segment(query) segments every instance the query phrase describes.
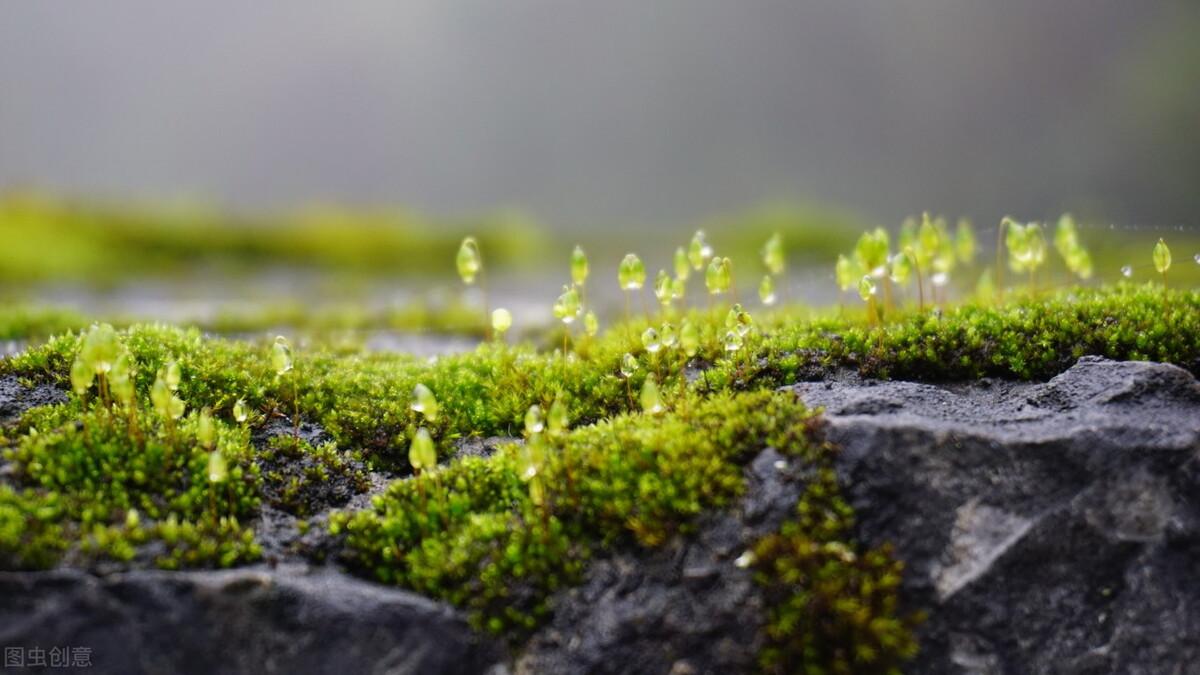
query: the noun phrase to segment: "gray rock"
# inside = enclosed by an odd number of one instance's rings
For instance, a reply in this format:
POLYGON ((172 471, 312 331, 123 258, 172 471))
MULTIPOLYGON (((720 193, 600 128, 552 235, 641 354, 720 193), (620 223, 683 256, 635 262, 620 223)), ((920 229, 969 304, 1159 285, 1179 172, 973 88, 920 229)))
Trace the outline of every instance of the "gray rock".
POLYGON ((1171 365, 1086 358, 1045 384, 987 380, 962 386, 866 381, 850 376, 790 387, 809 404, 826 408, 828 438, 843 448, 838 468, 859 518, 859 535, 869 543, 893 542, 907 566, 906 593, 911 603, 924 607, 931 617, 921 630, 922 651, 912 673, 1200 673, 1200 384, 1186 371, 1171 365))
POLYGON ((66 395, 61 389, 49 384, 40 383, 28 388, 20 382, 18 377, 11 375, 0 376, 0 424, 7 424, 16 420, 27 410, 36 406, 60 403, 66 401, 66 395))
POLYGON ((456 460, 461 458, 472 457, 486 458, 491 456, 504 445, 515 443, 520 444, 524 442, 522 438, 496 436, 484 438, 476 436, 468 436, 454 441, 455 451, 447 462, 456 460))
POLYGON ((455 611, 413 594, 360 581, 336 572, 281 568, 272 572, 262 569, 184 572, 135 571, 103 577, 68 570, 40 573, 0 573, 0 645, 23 648, 62 646, 91 648, 91 667, 78 672, 135 674, 140 673, 300 673, 475 674, 502 669, 504 649, 475 635, 455 611))
POLYGON ((793 513, 805 480, 776 450, 766 449, 744 470, 750 487, 740 506, 727 512, 702 516, 692 537, 681 537, 656 550, 621 550, 591 562, 582 586, 562 592, 553 600, 554 618, 549 625, 535 634, 514 667, 518 675, 662 673, 701 675, 754 672, 764 611, 761 595, 748 570, 738 566, 735 561, 757 539, 773 531, 793 513))

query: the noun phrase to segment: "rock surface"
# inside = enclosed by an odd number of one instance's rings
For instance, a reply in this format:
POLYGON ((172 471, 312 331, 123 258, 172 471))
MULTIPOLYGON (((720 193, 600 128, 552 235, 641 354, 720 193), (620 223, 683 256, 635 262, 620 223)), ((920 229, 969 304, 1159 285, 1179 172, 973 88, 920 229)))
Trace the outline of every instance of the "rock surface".
POLYGON ((858 517, 860 536, 870 543, 893 542, 906 567, 906 592, 931 615, 921 632, 922 652, 911 673, 1200 673, 1200 384, 1186 371, 1170 365, 1085 358, 1047 383, 983 382, 948 386, 902 382, 871 382, 848 376, 790 387, 810 405, 826 407, 828 438, 843 448, 838 467, 858 517))
POLYGON ((96 673, 282 673, 479 674, 503 660, 502 648, 475 635, 458 614, 442 605, 403 591, 379 587, 335 572, 278 569, 181 572, 136 571, 100 577, 69 570, 40 573, 0 573, 0 645, 28 649, 67 646, 91 648, 91 666, 78 671, 96 673))
POLYGON ((0 376, 0 424, 6 424, 17 420, 23 412, 34 406, 60 403, 66 400, 66 396, 63 391, 51 385, 45 384, 37 384, 31 387, 27 387, 21 383, 17 377, 12 375, 0 376))

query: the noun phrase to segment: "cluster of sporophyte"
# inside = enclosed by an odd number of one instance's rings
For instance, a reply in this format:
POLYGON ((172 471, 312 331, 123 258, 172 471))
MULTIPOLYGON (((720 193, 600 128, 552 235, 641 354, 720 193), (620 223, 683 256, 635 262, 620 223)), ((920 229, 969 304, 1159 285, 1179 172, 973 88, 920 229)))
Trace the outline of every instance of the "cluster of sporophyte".
POLYGON ((943 217, 932 217, 926 212, 919 223, 913 218, 906 219, 900 228, 896 250, 892 252, 889 232, 881 227, 862 234, 850 256, 839 255, 835 265, 835 278, 838 286, 844 292, 854 289, 867 305, 868 317, 871 322, 880 319, 897 303, 893 292, 907 286, 911 280, 915 281, 919 309, 925 306, 927 282, 932 300, 939 302, 939 291, 948 285, 956 268, 972 263, 978 251, 973 228, 968 220, 960 219, 953 234, 943 217), (875 296, 881 286, 883 290, 883 303, 877 302, 875 296))
POLYGON ((156 327, 121 335, 106 324, 46 346, 63 348, 46 359, 67 362, 72 394, 66 402, 32 409, 23 416, 1 452, 8 478, 0 487, 0 568, 49 567, 61 561, 85 566, 101 559, 119 562, 139 561, 164 567, 230 565, 255 559, 260 553, 248 523, 257 516, 263 500, 294 513, 305 514, 314 494, 320 495, 333 478, 350 482, 360 490, 366 487, 362 469, 330 444, 316 449, 291 437, 256 448, 250 443, 251 427, 264 419, 242 399, 213 398, 210 387, 239 383, 196 367, 183 350, 175 352, 164 346, 187 344, 187 332, 156 327))
POLYGON ((894 674, 918 652, 914 630, 923 618, 920 613, 902 611, 900 595, 903 567, 887 546, 867 549, 853 543, 854 512, 842 497, 833 468, 822 467, 804 490, 795 519, 785 523, 778 532, 759 540, 745 559, 754 568, 756 582, 763 587, 767 606, 766 645, 760 653, 760 664, 767 673, 810 673, 826 675, 894 674))
POLYGON ((823 451, 807 439, 812 415, 791 395, 757 392, 693 400, 687 409, 656 416, 625 414, 588 426, 566 430, 565 407, 543 419, 539 410, 529 410, 526 443, 505 446, 491 459, 468 457, 392 485, 363 512, 335 514, 330 520, 333 533, 345 536, 345 557, 349 564, 385 582, 401 585, 464 607, 476 624, 497 632, 530 630, 546 615, 548 594, 578 579, 584 563, 601 545, 623 543, 654 547, 687 528, 701 511, 729 505, 744 489, 741 465, 767 444, 786 449, 806 461, 817 461, 823 451))
POLYGON ((797 379, 817 377, 836 368, 852 368, 867 376, 928 380, 967 380, 989 375, 1025 379, 1050 377, 1066 369, 1082 355, 1098 355, 1119 360, 1150 360, 1175 364, 1200 373, 1200 292, 1167 291, 1147 285, 1122 285, 1104 290, 1075 289, 1037 298, 1022 297, 1000 305, 965 305, 931 313, 905 313, 881 325, 865 325, 838 317, 764 327, 767 337, 758 343, 750 361, 718 360, 702 382, 716 388, 742 388, 791 383, 797 379))
MULTIPOLYGON (((978 246, 970 221, 960 220, 952 234, 945 219, 924 213, 919 222, 912 218, 905 220, 899 231, 897 246, 893 249, 889 232, 883 227, 862 234, 851 255, 839 255, 833 270, 837 285, 843 292, 855 290, 866 305, 869 322, 879 320, 897 304, 896 291, 902 291, 911 280, 915 281, 917 306, 923 310, 927 297, 943 307, 948 296, 944 290, 958 268, 969 267, 976 257, 978 246)), ((1056 284, 1046 284, 1041 273, 1047 262, 1047 225, 1037 222, 1022 223, 1005 216, 997 227, 995 267, 976 271, 978 275, 974 295, 977 302, 988 302, 1003 296, 1005 266, 1016 275, 1027 275, 1027 288, 1031 293, 1056 284)), ((1069 280, 1067 285, 1091 278, 1094 272, 1093 256, 1084 245, 1074 218, 1065 213, 1055 225, 1053 241, 1069 280)), ((1171 264, 1166 242, 1160 239, 1153 252, 1153 267, 1166 284, 1166 270, 1171 264)), ((1132 277, 1133 265, 1126 265, 1121 270, 1124 277, 1132 277)), ((763 254, 769 264, 769 247, 763 254)), ((765 292, 772 290, 764 283, 765 292)))
POLYGON ((34 410, 21 423, 30 430, 2 453, 11 466, 14 485, 0 485, 0 566, 7 568, 48 568, 64 557, 76 565, 99 559, 128 562, 138 555, 141 545, 157 542, 148 554, 152 563, 168 568, 233 564, 255 559, 259 554, 251 529, 244 525, 258 512, 260 475, 248 442, 249 430, 194 411, 170 423, 147 405, 131 416, 99 400, 75 400, 34 410))
MULTIPOLYGON (((1064 291, 987 306, 969 304, 933 312, 898 310, 873 326, 851 313, 810 319, 810 313, 792 308, 764 313, 752 320, 734 307, 685 313, 677 327, 655 324, 653 333, 642 339, 650 325, 640 318, 577 346, 569 359, 523 346, 488 343, 471 352, 428 360, 389 354, 343 354, 321 349, 305 349, 300 372, 278 378, 270 363, 272 346, 203 338, 198 332, 157 326, 136 326, 123 335, 124 344, 140 366, 133 377, 141 393, 150 390, 156 370, 173 360, 185 374, 177 395, 191 409, 207 409, 226 417, 240 398, 250 409, 300 416, 323 425, 340 447, 361 450, 366 461, 393 469, 407 467, 409 443, 418 426, 426 426, 440 459, 448 455, 459 437, 519 435, 527 408, 535 403, 546 409, 561 396, 577 424, 588 424, 617 413, 642 408, 638 396, 651 376, 663 409, 677 409, 688 393, 767 387, 848 367, 873 375, 930 379, 969 378, 988 375, 1028 378, 1055 375, 1083 354, 1165 361, 1195 370, 1200 353, 1200 294, 1170 288, 1164 308, 1162 288, 1123 285, 1114 288, 1064 291), (423 421, 409 403, 418 383, 428 388, 441 406, 436 420, 423 421)), ((81 338, 68 334, 0 363, 0 370, 65 383, 81 338)))

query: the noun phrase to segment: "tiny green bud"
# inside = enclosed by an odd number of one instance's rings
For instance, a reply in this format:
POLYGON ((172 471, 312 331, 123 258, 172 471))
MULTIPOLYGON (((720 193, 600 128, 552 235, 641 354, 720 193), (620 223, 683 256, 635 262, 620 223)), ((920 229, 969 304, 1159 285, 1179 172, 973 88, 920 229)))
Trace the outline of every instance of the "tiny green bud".
POLYGON ((724 325, 726 329, 731 330, 737 329, 738 315, 743 309, 741 303, 735 303, 726 314, 724 321, 724 325))
POLYGON ((425 420, 432 423, 436 421, 439 413, 439 405, 433 393, 427 386, 422 383, 418 383, 414 388, 412 401, 409 407, 414 411, 419 413, 423 416, 425 420))
POLYGON ((215 428, 213 419, 207 408, 201 411, 198 419, 196 437, 200 444, 206 448, 211 449, 215 441, 215 428))
POLYGON ((859 266, 865 274, 877 275, 882 274, 887 262, 889 243, 888 233, 882 227, 872 231, 863 233, 857 242, 854 253, 859 266))
POLYGON ((120 355, 120 345, 115 331, 110 324, 95 324, 84 337, 80 352, 80 356, 93 370, 98 375, 106 375, 120 355))
POLYGON ((437 462, 436 450, 431 436, 426 428, 422 427, 417 430, 409 448, 409 460, 413 470, 419 472, 435 469, 437 462))
POLYGON ((581 311, 581 305, 577 289, 573 286, 569 287, 563 286, 563 292, 557 299, 552 308, 554 316, 564 323, 569 325, 577 318, 581 311))
POLYGON ((673 299, 673 281, 669 274, 664 270, 660 269, 656 277, 654 287, 654 293, 659 302, 664 308, 670 305, 673 299))
POLYGON ((730 330, 726 332, 723 341, 723 346, 726 352, 738 352, 743 346, 743 339, 737 330, 730 330))
POLYGON ((1160 238, 1154 248, 1153 253, 1153 260, 1155 268, 1158 273, 1163 274, 1168 270, 1171 264, 1171 255, 1169 249, 1164 240, 1160 238))
POLYGON ((546 422, 549 435, 556 437, 564 435, 569 429, 569 417, 567 407, 563 401, 561 396, 557 396, 549 409, 546 422))
POLYGON ((281 376, 291 371, 293 367, 292 356, 292 352, 290 344, 284 336, 281 335, 276 337, 272 349, 272 367, 277 376, 281 376))
POLYGON ((778 233, 774 233, 767 241, 762 251, 762 258, 765 266, 771 275, 781 275, 785 268, 785 257, 782 236, 778 233))
POLYGON ((892 259, 890 265, 890 277, 891 281, 899 285, 903 285, 907 283, 910 277, 912 270, 912 256, 908 249, 895 254, 892 259))
POLYGON ((579 286, 583 286, 589 274, 589 265, 587 257, 581 246, 576 245, 572 252, 570 263, 572 281, 579 286))
POLYGON ((519 454, 520 479, 524 481, 533 481, 541 471, 545 461, 546 454, 546 443, 540 432, 530 435, 519 454))
POLYGON ((686 280, 677 277, 672 282, 671 289, 672 300, 682 300, 686 294, 686 280))
POLYGON ((674 255, 673 263, 675 275, 678 280, 686 281, 689 277, 691 272, 691 267, 688 255, 682 246, 676 249, 674 255))
POLYGON ((708 266, 705 277, 706 286, 710 294, 718 295, 728 291, 731 285, 732 279, 732 263, 729 258, 713 257, 708 266))
POLYGON ((644 265, 640 259, 636 254, 630 253, 625 256, 620 263, 618 271, 619 284, 623 290, 640 290, 644 284, 646 275, 644 265))
POLYGON ((128 407, 134 406, 135 392, 132 369, 130 365, 130 358, 128 352, 123 352, 117 359, 107 376, 111 392, 117 401, 128 407))
POLYGON ((648 375, 643 384, 640 395, 640 402, 644 413, 654 415, 659 414, 665 410, 661 396, 653 375, 648 375))
POLYGON ((461 243, 456 256, 456 265, 459 276, 465 284, 473 284, 482 266, 480 253, 477 241, 473 237, 467 236, 461 243))
POLYGON ((508 309, 502 308, 498 308, 492 311, 492 327, 497 337, 502 337, 508 331, 512 324, 512 316, 508 309))
POLYGON ((73 390, 77 395, 82 397, 90 387, 95 377, 95 371, 89 363, 80 356, 77 356, 72 365, 70 372, 70 378, 73 390))
POLYGON ((923 267, 928 267, 930 262, 939 249, 942 236, 941 232, 927 211, 922 216, 922 221, 917 234, 917 244, 915 248, 918 263, 923 267))
POLYGON ((706 261, 713 255, 713 251, 707 242, 705 234, 703 230, 698 230, 693 236, 689 245, 688 254, 689 261, 693 269, 698 271, 703 268, 706 261))
POLYGON ((736 319, 736 327, 735 329, 742 338, 749 333, 753 326, 753 320, 750 314, 744 310, 740 310, 737 314, 736 319))
POLYGON ((860 269, 851 259, 844 255, 839 255, 837 261, 835 268, 835 275, 837 284, 842 291, 846 291, 853 287, 861 273, 860 269))
POLYGON ((544 423, 541 409, 539 405, 535 404, 529 407, 524 418, 524 424, 526 435, 531 437, 535 434, 541 433, 544 429, 544 423))
POLYGON ((181 370, 177 361, 171 360, 166 364, 164 377, 166 385, 171 392, 177 392, 181 382, 181 370))
POLYGON ((964 218, 958 221, 955 236, 954 246, 958 261, 964 264, 970 264, 975 258, 977 251, 977 245, 972 226, 970 221, 964 218))
POLYGON ((598 318, 594 311, 588 310, 584 316, 584 327, 586 335, 593 337, 597 334, 599 329, 598 318))
POLYGON ((210 483, 216 484, 224 482, 228 476, 227 464, 225 458, 220 450, 213 450, 209 455, 207 465, 207 478, 210 483))
POLYGON ((774 283, 772 276, 768 274, 763 277, 760 283, 758 291, 760 301, 765 305, 773 305, 776 301, 776 297, 774 283))
POLYGON ((695 356, 698 351, 700 344, 700 337, 698 328, 689 320, 685 319, 682 324, 680 331, 680 343, 684 352, 689 358, 695 356))
POLYGON ((641 335, 641 340, 643 345, 647 352, 652 353, 659 351, 661 344, 660 338, 658 332, 652 327, 648 327, 641 335))
POLYGON ((660 333, 660 340, 663 347, 669 350, 673 348, 676 344, 678 339, 678 335, 673 324, 668 322, 663 324, 660 333))
POLYGON ((165 369, 160 369, 151 388, 150 397, 156 412, 165 419, 177 419, 183 415, 185 408, 184 402, 174 395, 168 386, 165 375, 165 369))
POLYGON ((232 413, 235 420, 239 423, 244 423, 248 418, 248 412, 244 400, 240 398, 234 404, 232 413))
POLYGON ((865 275, 860 279, 858 287, 858 291, 861 299, 866 302, 876 294, 877 288, 875 283, 869 275, 865 275))
POLYGON ((639 367, 637 359, 630 353, 625 353, 622 358, 620 369, 621 375, 627 379, 633 376, 638 371, 639 367))

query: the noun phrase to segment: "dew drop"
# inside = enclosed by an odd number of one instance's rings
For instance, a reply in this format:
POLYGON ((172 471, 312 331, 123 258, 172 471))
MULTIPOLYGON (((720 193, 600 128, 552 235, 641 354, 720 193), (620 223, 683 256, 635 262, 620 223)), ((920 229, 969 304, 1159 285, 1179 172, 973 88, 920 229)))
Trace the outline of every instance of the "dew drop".
POLYGON ((1200 265, 1200 253, 1196 253, 1194 256, 1194 259, 1197 264, 1200 265))
POLYGON ((1132 276, 1133 270, 1130 265, 1126 265, 1121 268, 1121 273, 1124 277, 1128 278, 1132 276))

